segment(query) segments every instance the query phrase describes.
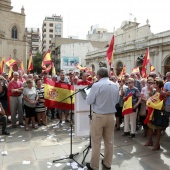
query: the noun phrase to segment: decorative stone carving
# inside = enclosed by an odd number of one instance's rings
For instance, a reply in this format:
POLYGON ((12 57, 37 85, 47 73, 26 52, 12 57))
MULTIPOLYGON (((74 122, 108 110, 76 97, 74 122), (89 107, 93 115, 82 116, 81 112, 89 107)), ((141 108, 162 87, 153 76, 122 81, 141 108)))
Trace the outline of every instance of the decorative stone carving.
POLYGON ((147 18, 146 23, 148 26, 149 24, 149 20, 147 18))
POLYGON ((0 30, 0 36, 1 38, 5 38, 5 31, 0 30))

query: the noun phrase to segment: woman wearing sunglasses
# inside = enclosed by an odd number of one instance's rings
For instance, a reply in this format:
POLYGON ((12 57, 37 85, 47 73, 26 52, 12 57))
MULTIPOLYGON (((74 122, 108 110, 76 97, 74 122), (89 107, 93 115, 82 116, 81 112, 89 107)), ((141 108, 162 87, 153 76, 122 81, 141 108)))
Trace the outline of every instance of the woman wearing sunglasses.
POLYGON ((153 78, 149 77, 147 80, 146 86, 142 88, 141 95, 141 106, 139 111, 139 115, 140 121, 143 127, 144 131, 144 132, 143 136, 146 137, 147 135, 148 130, 148 126, 145 124, 144 123, 144 119, 145 121, 148 111, 146 106, 146 102, 156 91, 153 87, 154 82, 153 78))
POLYGON ((133 138, 135 137, 136 129, 136 124, 137 110, 139 103, 140 105, 141 99, 141 94, 139 90, 134 85, 134 80, 133 78, 129 78, 126 83, 126 86, 127 84, 128 88, 126 88, 124 96, 124 100, 131 92, 132 94, 132 104, 133 112, 129 114, 124 115, 124 131, 123 136, 126 136, 131 135, 129 136, 133 138))
MULTIPOLYGON (((148 136, 148 140, 146 144, 143 146, 153 146, 153 134, 154 130, 156 130, 156 143, 154 147, 152 149, 152 151, 155 151, 160 149, 160 142, 161 134, 161 130, 165 130, 164 129, 163 127, 153 125, 150 121, 151 119, 152 121, 153 116, 151 116, 150 118, 149 116, 149 121, 146 122, 146 123, 148 122, 149 132, 148 136)), ((148 102, 160 101, 165 99, 165 97, 162 88, 163 90, 164 85, 163 81, 161 79, 157 79, 157 77, 155 80, 154 87, 156 90, 155 95, 154 95, 148 99, 148 102)))
POLYGON ((37 127, 35 125, 35 109, 38 99, 38 94, 35 87, 33 87, 33 80, 31 79, 27 79, 26 84, 27 82, 27 86, 28 87, 24 88, 23 93, 24 105, 24 109, 26 114, 25 119, 25 130, 28 131, 28 122, 31 117, 32 124, 32 127, 36 129, 37 127))

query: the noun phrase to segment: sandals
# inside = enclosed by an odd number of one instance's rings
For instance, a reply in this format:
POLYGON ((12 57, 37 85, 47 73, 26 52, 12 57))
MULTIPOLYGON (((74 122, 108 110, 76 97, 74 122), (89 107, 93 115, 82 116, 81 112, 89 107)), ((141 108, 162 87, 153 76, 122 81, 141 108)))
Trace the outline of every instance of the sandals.
POLYGON ((160 149, 160 145, 157 145, 153 147, 152 150, 153 151, 159 150, 160 149))
POLYGON ((28 127, 25 127, 25 131, 28 131, 29 130, 28 127))
POLYGON ((33 129, 38 129, 38 127, 36 126, 32 126, 33 129))
POLYGON ((153 146, 153 142, 152 141, 151 142, 147 142, 147 143, 143 145, 145 146, 153 146))

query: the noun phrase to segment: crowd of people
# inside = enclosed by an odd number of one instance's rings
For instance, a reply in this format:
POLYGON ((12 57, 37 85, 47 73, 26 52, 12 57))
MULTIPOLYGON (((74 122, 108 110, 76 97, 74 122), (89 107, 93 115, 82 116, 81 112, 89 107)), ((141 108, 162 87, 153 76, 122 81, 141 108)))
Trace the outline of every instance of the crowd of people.
MULTIPOLYGON (((100 148, 102 137, 104 141, 104 157, 101 163, 107 169, 111 169, 111 165, 113 156, 113 148, 114 142, 113 138, 114 134, 114 131, 119 131, 122 126, 123 130, 122 136, 127 136, 131 138, 135 138, 136 133, 139 123, 143 128, 143 136, 147 137, 144 146, 153 146, 152 151, 160 150, 160 144, 161 132, 165 132, 166 126, 158 126, 153 123, 154 113, 150 114, 149 109, 153 109, 148 104, 153 103, 156 105, 155 103, 161 103, 160 111, 165 113, 167 122, 169 122, 170 108, 170 72, 167 72, 165 77, 159 76, 154 72, 150 73, 147 78, 141 78, 140 73, 127 73, 124 75, 119 77, 109 74, 108 75, 108 70, 104 68, 100 68, 97 73, 98 82, 93 85, 87 97, 87 103, 92 105, 93 112, 90 131, 92 140, 92 153, 90 163, 85 164, 89 170, 99 169, 100 148), (122 117, 122 112, 124 104, 126 100, 129 95, 133 96, 132 97, 132 109, 131 113, 125 114, 122 117), (157 137, 154 145, 152 139, 154 132, 157 137), (116 118, 116 123, 114 126, 114 114, 116 118)), ((152 110, 156 111, 156 108, 152 110)))
MULTIPOLYGON (((22 75, 21 71, 13 72, 13 75, 11 79, 9 79, 7 74, 3 73, 0 77, 0 120, 2 123, 2 135, 9 135, 6 129, 7 122, 11 122, 13 128, 17 128, 18 125, 25 126, 26 131, 30 130, 29 128, 29 124, 32 123, 32 128, 36 129, 40 126, 46 126, 46 119, 49 114, 47 113, 51 112, 51 119, 59 118, 59 123, 62 123, 64 121, 69 124, 69 115, 70 109, 68 108, 64 110, 52 108, 44 107, 44 86, 43 82, 45 77, 50 79, 55 82, 69 84, 74 85, 82 85, 87 86, 93 84, 92 86, 93 88, 95 82, 101 82, 100 77, 102 77, 102 72, 100 76, 93 71, 91 72, 74 72, 71 70, 66 74, 64 70, 62 70, 55 75, 51 76, 45 72, 40 75, 32 74, 24 74, 22 75), (63 112, 64 114, 64 119, 63 116, 63 112)), ((123 128, 123 136, 127 136, 134 138, 138 129, 138 124, 141 124, 143 127, 143 136, 148 137, 145 146, 153 146, 153 142, 152 137, 155 132, 157 136, 157 140, 152 150, 154 151, 160 149, 160 142, 161 132, 165 132, 165 128, 156 126, 150 122, 144 123, 148 113, 147 101, 151 99, 154 94, 159 94, 164 101, 164 108, 169 115, 170 111, 170 72, 167 72, 165 77, 160 77, 154 72, 150 73, 147 78, 143 78, 137 73, 126 73, 122 77, 118 77, 113 74, 113 72, 108 73, 109 81, 113 83, 118 90, 118 97, 115 92, 113 101, 105 102, 107 98, 112 91, 107 91, 108 95, 105 93, 103 93, 99 101, 98 106, 100 108, 95 111, 95 107, 92 111, 100 113, 107 104, 107 111, 113 104, 115 108, 114 112, 116 119, 115 127, 114 131, 119 131, 122 126, 123 128), (132 105, 133 109, 132 113, 122 116, 122 110, 125 98, 132 92, 132 105)), ((97 102, 94 97, 96 96, 91 96, 88 102, 90 103, 97 102), (93 98, 95 100, 92 102, 93 98)), ((102 93, 102 87, 96 91, 102 93)))
POLYGON ((35 74, 22 74, 22 71, 13 72, 12 77, 8 79, 8 74, 4 73, 0 76, 0 104, 1 102, 0 109, 0 122, 2 122, 2 135, 9 135, 6 129, 7 123, 11 123, 13 128, 17 128, 19 126, 24 126, 26 131, 30 130, 29 129, 29 124, 32 123, 32 128, 36 129, 40 126, 46 126, 46 119, 51 111, 51 119, 59 118, 59 123, 63 123, 63 112, 65 117, 64 121, 67 123, 71 122, 68 120, 70 109, 69 108, 65 110, 58 109, 45 107, 44 104, 45 100, 44 99, 44 77, 51 79, 56 82, 60 83, 64 83, 74 85, 89 85, 93 83, 97 80, 95 76, 94 71, 90 76, 85 73, 81 73, 70 71, 67 75, 64 70, 62 70, 55 75, 51 76, 45 72, 39 75, 35 74))

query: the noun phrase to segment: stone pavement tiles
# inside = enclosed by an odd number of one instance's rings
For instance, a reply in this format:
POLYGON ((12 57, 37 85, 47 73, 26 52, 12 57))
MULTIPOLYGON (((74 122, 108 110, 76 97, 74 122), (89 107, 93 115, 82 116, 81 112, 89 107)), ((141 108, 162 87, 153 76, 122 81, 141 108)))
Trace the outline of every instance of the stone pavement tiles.
MULTIPOLYGON (((37 129, 30 129, 27 133, 23 128, 19 127, 14 129, 9 126, 8 129, 12 135, 8 136, 0 136, 0 148, 1 152, 0 161, 0 169, 3 170, 52 170, 56 169, 61 170, 80 169, 86 169, 85 163, 90 161, 91 149, 88 153, 83 164, 81 163, 84 157, 83 150, 88 146, 89 142, 89 137, 76 137, 73 133, 73 137, 72 154, 79 153, 77 156, 73 157, 74 159, 69 159, 53 162, 53 160, 57 160, 66 157, 70 156, 70 131, 71 131, 69 123, 65 123, 61 125, 58 124, 58 120, 50 121, 47 127, 43 126, 37 129), (76 161, 83 166, 83 168, 79 167, 76 161)), ((114 154, 113 157, 112 169, 117 170, 170 170, 170 127, 167 127, 165 135, 161 139, 161 149, 158 151, 151 151, 151 147, 144 147, 143 145, 147 139, 142 137, 142 130, 137 131, 136 137, 133 139, 126 137, 121 136, 121 131, 115 132, 114 154)), ((101 153, 103 155, 103 151, 104 145, 102 141, 101 153)), ((105 169, 102 166, 100 162, 100 169, 105 169)), ((101 154, 100 160, 101 161, 103 157, 101 154)), ((156 137, 155 135, 154 139, 155 141, 156 137)), ((74 134, 74 128, 73 131, 74 134)))

